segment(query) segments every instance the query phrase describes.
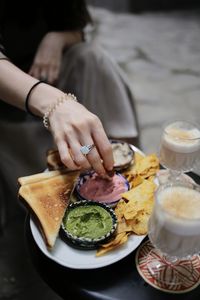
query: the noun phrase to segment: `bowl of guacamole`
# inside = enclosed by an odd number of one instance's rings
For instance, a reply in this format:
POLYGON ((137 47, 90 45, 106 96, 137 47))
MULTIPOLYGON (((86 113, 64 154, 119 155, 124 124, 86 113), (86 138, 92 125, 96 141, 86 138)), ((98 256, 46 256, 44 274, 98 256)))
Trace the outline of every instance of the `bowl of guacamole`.
POLYGON ((105 243, 112 238, 117 227, 117 218, 112 208, 102 203, 94 202, 84 200, 70 204, 66 212, 61 225, 61 237, 69 244, 77 248, 88 249, 94 249, 98 248, 101 244, 105 243))

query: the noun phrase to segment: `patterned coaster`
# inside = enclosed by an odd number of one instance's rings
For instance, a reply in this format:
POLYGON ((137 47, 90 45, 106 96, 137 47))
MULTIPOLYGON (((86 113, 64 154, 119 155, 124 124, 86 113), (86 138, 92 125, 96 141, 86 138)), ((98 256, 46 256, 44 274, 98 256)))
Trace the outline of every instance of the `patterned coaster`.
POLYGON ((200 283, 200 256, 195 256, 190 259, 192 260, 183 260, 178 262, 173 265, 169 263, 167 265, 167 269, 162 270, 160 280, 156 279, 156 277, 152 276, 149 270, 149 266, 152 266, 151 262, 156 260, 162 262, 160 254, 158 250, 154 248, 149 240, 144 243, 138 248, 135 259, 136 259, 136 266, 139 273, 144 280, 149 284, 157 289, 170 293, 185 293, 190 291, 196 288, 200 283), (172 282, 170 275, 173 275, 174 279, 172 282))

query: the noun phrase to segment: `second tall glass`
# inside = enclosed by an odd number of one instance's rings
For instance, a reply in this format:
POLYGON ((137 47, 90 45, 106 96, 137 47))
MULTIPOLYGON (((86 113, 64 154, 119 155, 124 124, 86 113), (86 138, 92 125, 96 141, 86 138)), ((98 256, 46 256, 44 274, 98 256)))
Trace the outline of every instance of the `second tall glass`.
POLYGON ((166 168, 170 170, 172 177, 180 177, 181 173, 188 172, 192 170, 197 160, 200 156, 200 129, 198 125, 191 123, 187 121, 179 120, 181 121, 176 121, 166 124, 163 130, 161 138, 159 156, 161 165, 166 168))

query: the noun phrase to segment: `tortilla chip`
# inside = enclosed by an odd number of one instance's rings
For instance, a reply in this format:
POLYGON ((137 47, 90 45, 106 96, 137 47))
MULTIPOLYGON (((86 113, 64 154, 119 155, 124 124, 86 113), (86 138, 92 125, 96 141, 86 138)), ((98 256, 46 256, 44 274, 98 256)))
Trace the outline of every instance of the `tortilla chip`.
POLYGON ((127 242, 128 238, 128 235, 124 234, 120 234, 116 236, 116 237, 120 236, 120 240, 118 237, 117 242, 118 240, 117 244, 116 242, 112 244, 108 247, 105 247, 105 245, 102 246, 102 248, 98 249, 96 253, 96 256, 100 256, 110 251, 115 249, 126 242, 127 242))
POLYGON ((134 157, 136 164, 142 160, 143 160, 145 156, 139 153, 140 152, 135 152, 135 156, 134 157))
POLYGON ((128 202, 123 209, 124 218, 127 220, 132 220, 136 217, 138 212, 142 210, 148 213, 149 214, 151 214, 153 208, 154 202, 154 192, 156 188, 156 184, 152 182, 144 179, 143 183, 127 192, 122 194, 123 198, 124 198, 129 201, 128 202))
POLYGON ((136 174, 137 172, 136 173, 138 163, 142 160, 143 160, 145 156, 140 154, 141 153, 135 152, 134 157, 134 162, 125 172, 121 173, 126 177, 129 175, 127 174, 136 174))
POLYGON ((121 220, 122 221, 118 223, 117 230, 117 234, 119 234, 125 232, 130 232, 132 231, 132 227, 129 225, 128 224, 124 218, 121 220))
POLYGON ((115 213, 117 217, 118 221, 117 233, 113 240, 106 244, 102 245, 100 249, 97 251, 96 256, 100 256, 118 247, 123 244, 128 240, 128 236, 133 233, 137 235, 143 235, 147 234, 148 222, 153 209, 154 201, 154 193, 157 187, 157 186, 154 182, 156 174, 159 168, 159 161, 156 155, 152 154, 146 157, 136 152, 135 157, 134 164, 127 169, 123 174, 126 177, 130 184, 131 189, 128 191, 122 194, 122 199, 118 203, 115 209, 115 213))
POLYGON ((126 203, 122 198, 117 204, 117 206, 115 208, 115 213, 117 217, 118 221, 118 223, 121 222, 122 218, 124 217, 124 213, 126 205, 126 203))
POLYGON ((126 222, 131 226, 134 233, 138 235, 143 235, 147 234, 148 230, 148 223, 150 216, 150 214, 143 210, 139 211, 134 219, 126 222))
POLYGON ((159 169, 159 162, 158 157, 154 154, 152 154, 145 157, 141 160, 138 163, 136 167, 136 171, 140 176, 144 178, 148 178, 148 177, 156 174, 156 173, 159 169))
POLYGON ((127 179, 132 187, 134 187, 142 183, 142 180, 156 175, 156 174, 159 169, 159 161, 157 156, 155 155, 157 154, 152 154, 147 156, 143 156, 139 154, 135 153, 135 161, 133 165, 127 170, 123 174, 127 179))
POLYGON ((144 179, 139 175, 136 175, 134 179, 133 181, 132 179, 131 185, 132 183, 132 188, 136 187, 137 186, 142 183, 144 179))
POLYGON ((146 180, 144 180, 141 184, 134 188, 122 194, 122 198, 126 199, 128 201, 135 200, 139 200, 147 195, 148 195, 152 196, 156 188, 156 184, 153 182, 146 180))
POLYGON ((126 234, 127 233, 123 232, 118 234, 113 238, 115 239, 113 239, 109 242, 105 244, 102 244, 101 247, 106 248, 112 246, 110 245, 115 245, 119 243, 120 241, 126 234))

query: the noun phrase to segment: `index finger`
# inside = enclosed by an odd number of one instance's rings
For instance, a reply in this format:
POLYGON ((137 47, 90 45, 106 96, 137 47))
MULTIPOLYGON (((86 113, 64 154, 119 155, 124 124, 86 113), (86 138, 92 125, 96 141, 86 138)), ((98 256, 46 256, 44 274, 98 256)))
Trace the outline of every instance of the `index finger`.
POLYGON ((110 171, 113 169, 114 163, 113 153, 111 144, 108 139, 103 128, 102 124, 100 122, 97 127, 93 128, 92 132, 92 136, 99 153, 103 161, 103 164, 106 170, 110 171))

